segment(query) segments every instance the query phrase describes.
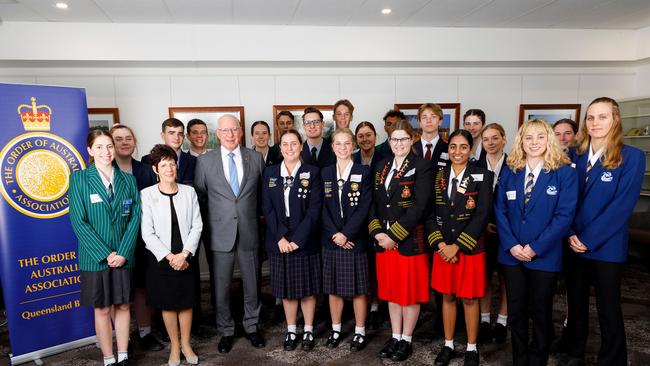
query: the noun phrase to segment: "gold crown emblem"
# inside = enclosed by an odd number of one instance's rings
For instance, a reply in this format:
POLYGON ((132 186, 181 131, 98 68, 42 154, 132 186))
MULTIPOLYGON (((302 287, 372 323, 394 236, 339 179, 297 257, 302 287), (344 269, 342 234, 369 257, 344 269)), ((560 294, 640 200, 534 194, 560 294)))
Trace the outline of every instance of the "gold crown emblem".
POLYGON ((50 116, 52 112, 50 107, 46 105, 36 105, 36 98, 31 96, 31 105, 24 104, 18 105, 18 113, 21 117, 24 128, 27 131, 50 131, 50 116))

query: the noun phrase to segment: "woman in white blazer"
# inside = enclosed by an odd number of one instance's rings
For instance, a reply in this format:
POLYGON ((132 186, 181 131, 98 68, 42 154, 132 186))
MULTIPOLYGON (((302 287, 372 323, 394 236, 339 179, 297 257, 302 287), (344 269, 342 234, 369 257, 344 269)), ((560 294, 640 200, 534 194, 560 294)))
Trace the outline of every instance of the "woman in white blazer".
POLYGON ((141 230, 143 239, 149 252, 149 262, 146 281, 147 289, 147 302, 149 306, 162 309, 163 320, 170 339, 170 354, 168 364, 172 366, 179 366, 181 352, 189 364, 198 364, 198 358, 190 346, 190 336, 192 321, 192 308, 195 303, 197 295, 194 284, 194 272, 199 270, 190 265, 189 259, 196 253, 202 230, 202 221, 197 196, 192 187, 176 183, 177 156, 174 150, 165 145, 157 145, 152 149, 149 159, 154 172, 158 176, 159 184, 141 190, 142 210, 142 219, 141 230), (179 324, 180 326, 180 343, 179 340, 179 324))

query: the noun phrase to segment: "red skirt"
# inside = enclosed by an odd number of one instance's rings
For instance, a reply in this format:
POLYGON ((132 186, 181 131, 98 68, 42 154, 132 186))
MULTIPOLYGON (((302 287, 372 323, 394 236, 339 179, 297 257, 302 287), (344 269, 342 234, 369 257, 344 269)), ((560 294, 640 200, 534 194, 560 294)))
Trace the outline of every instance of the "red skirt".
POLYGON ((453 264, 445 262, 438 253, 434 253, 431 287, 441 293, 455 295, 461 298, 478 298, 484 296, 486 271, 485 266, 485 252, 472 255, 467 255, 459 251, 457 255, 459 261, 453 264))
POLYGON ((406 256, 402 255, 396 250, 386 250, 385 252, 376 254, 376 262, 378 289, 378 297, 383 300, 396 303, 402 306, 412 305, 417 303, 429 301, 428 272, 429 274, 428 255, 424 254, 412 256, 406 256))

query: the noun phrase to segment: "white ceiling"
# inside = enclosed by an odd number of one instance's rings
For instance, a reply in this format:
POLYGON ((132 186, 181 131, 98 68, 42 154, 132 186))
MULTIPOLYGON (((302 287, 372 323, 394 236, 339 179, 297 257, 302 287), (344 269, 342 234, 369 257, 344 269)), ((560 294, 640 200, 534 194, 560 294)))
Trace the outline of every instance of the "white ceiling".
POLYGON ((650 0, 61 0, 69 5, 69 9, 61 10, 55 7, 56 0, 0 0, 0 20, 5 21, 130 23, 222 24, 350 26, 468 27, 507 28, 566 28, 589 29, 638 29, 650 26, 650 0), (384 7, 392 8, 392 13, 386 16, 380 13, 384 7))

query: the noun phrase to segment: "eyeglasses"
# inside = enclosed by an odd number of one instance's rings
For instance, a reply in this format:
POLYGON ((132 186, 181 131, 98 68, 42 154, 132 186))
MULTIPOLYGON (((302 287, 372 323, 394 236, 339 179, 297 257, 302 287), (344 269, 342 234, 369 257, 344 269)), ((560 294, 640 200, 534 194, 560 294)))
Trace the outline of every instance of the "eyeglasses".
POLYGON ((389 139, 391 143, 395 144, 395 145, 399 144, 403 144, 410 140, 412 138, 410 137, 405 137, 403 138, 391 138, 389 139))
POLYGON ((303 125, 306 127, 314 127, 320 125, 323 121, 318 119, 317 120, 305 121, 303 121, 303 125))
POLYGON ((239 132, 240 128, 241 127, 235 127, 231 128, 218 128, 217 130, 220 132, 225 134, 230 133, 235 134, 239 132))

